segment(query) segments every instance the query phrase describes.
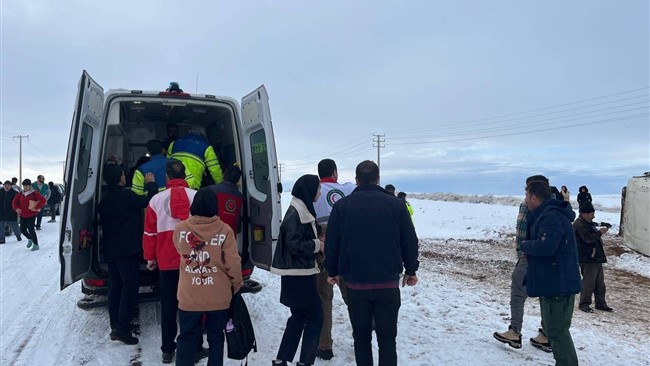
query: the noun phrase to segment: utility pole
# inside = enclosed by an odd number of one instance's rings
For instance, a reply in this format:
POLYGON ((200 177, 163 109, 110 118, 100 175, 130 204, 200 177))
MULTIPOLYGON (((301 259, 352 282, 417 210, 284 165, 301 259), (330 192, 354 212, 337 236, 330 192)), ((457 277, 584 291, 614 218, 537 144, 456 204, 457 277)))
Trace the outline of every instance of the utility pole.
POLYGON ((380 155, 380 149, 382 148, 386 148, 384 147, 386 146, 381 144, 386 141, 384 140, 385 134, 373 134, 373 147, 377 147, 377 164, 380 172, 381 172, 380 155), (376 142, 376 146, 374 145, 376 142))
POLYGON ((19 135, 17 136, 13 136, 13 139, 19 139, 19 180, 18 185, 22 184, 22 140, 25 138, 29 139, 29 135, 19 135))
POLYGON ((285 169, 285 165, 282 163, 277 164, 279 165, 278 170, 279 178, 280 183, 282 179, 281 180, 282 173, 285 169))

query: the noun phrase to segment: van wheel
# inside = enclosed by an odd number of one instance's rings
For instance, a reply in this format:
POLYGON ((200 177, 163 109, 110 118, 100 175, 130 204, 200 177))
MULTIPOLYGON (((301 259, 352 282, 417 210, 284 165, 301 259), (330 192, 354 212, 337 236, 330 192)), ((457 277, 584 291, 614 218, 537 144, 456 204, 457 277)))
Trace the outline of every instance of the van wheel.
POLYGON ((78 307, 83 310, 88 310, 94 308, 106 306, 108 305, 108 300, 107 296, 87 295, 80 299, 77 303, 78 307))

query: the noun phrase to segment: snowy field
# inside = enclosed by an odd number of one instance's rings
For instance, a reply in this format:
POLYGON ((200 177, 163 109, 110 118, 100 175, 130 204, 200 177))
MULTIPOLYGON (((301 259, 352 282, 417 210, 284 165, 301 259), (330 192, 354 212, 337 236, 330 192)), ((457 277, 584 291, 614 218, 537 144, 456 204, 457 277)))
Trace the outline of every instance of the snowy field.
MULTIPOLYGON (((416 287, 402 288, 402 306, 400 310, 397 346, 400 365, 553 365, 552 355, 533 348, 527 340, 537 334, 540 313, 537 299, 530 299, 526 305, 523 332, 524 348, 516 350, 494 340, 491 333, 506 330, 509 323, 509 289, 510 275, 515 263, 514 230, 520 197, 512 197, 507 202, 473 203, 466 196, 455 200, 409 199, 415 211, 414 218, 421 248, 420 282, 416 287)), ((159 306, 153 303, 140 304, 140 345, 129 346, 109 340, 109 323, 106 309, 80 310, 75 304, 82 296, 79 283, 59 292, 58 224, 44 223, 39 235, 41 250, 33 253, 25 248, 25 239, 18 244, 12 236, 0 248, 0 366, 37 365, 160 365, 159 306)), ((571 330, 581 365, 650 365, 650 316, 646 307, 650 302, 650 259, 622 247, 618 232, 620 196, 594 196, 594 202, 612 212, 596 212, 596 220, 615 224, 605 238, 609 260, 605 272, 609 305, 615 309, 614 313, 596 312, 590 315, 576 310, 571 330)), ((255 327, 259 351, 250 355, 249 366, 268 365, 275 356, 289 311, 279 303, 280 278, 258 268, 252 276, 266 287, 259 293, 245 295, 255 327)), ((333 366, 354 365, 353 344, 347 313, 337 289, 335 289, 333 332, 335 357, 330 361, 317 360, 315 364, 333 366)), ((226 360, 224 365, 239 365, 238 361, 226 360)), ((290 196, 285 193, 283 199, 285 210, 290 196)))

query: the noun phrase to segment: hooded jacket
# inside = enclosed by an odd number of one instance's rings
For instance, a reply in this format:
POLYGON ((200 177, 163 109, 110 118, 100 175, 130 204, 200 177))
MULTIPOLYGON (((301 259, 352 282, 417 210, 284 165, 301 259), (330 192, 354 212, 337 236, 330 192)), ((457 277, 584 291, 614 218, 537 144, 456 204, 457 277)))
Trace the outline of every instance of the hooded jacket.
POLYGON ((230 226, 221 221, 218 216, 209 217, 191 216, 187 220, 179 222, 175 228, 173 237, 174 245, 179 255, 180 265, 178 290, 177 295, 180 309, 187 311, 210 311, 228 309, 230 305, 232 294, 238 292, 243 283, 241 271, 241 260, 238 253, 234 234, 230 226))
POLYGON ((580 204, 584 202, 592 202, 592 198, 586 186, 582 186, 579 188, 579 192, 577 196, 577 200, 578 204, 580 204))
POLYGON ((174 246, 173 239, 173 235, 176 224, 181 221, 187 219, 190 215, 190 206, 196 192, 187 187, 187 182, 183 179, 173 179, 168 181, 166 190, 155 195, 150 201, 145 214, 144 232, 142 242, 145 260, 157 260, 159 270, 174 270, 179 268, 179 256, 174 246))
POLYGON ((291 276, 306 276, 316 274, 320 272, 316 258, 316 254, 320 251, 320 242, 317 236, 317 231, 314 217, 302 200, 293 197, 282 222, 271 269, 272 273, 291 276))
MULTIPOLYGON (((6 192, 3 187, 0 191, 0 221, 17 221, 18 216, 12 206, 13 200, 19 193, 12 189, 6 192)), ((0 228, 3 230, 5 228, 0 228)))
POLYGON ((579 217, 573 224, 574 229, 579 252, 579 263, 606 263, 607 261, 603 246, 602 235, 601 231, 597 229, 595 223, 586 221, 579 217))
POLYGON ((21 209, 21 213, 18 215, 22 218, 29 218, 34 217, 38 215, 39 211, 46 203, 46 199, 37 191, 32 188, 31 190, 17 194, 14 198, 12 202, 12 207, 14 210, 21 209), (29 209, 31 205, 32 209, 29 209))
POLYGON ((581 282, 578 261, 578 252, 574 232, 571 223, 575 217, 575 213, 568 202, 549 199, 534 210, 528 211, 527 216, 528 229, 527 240, 523 241, 521 245, 522 252, 527 255, 528 265, 526 280, 526 287, 529 297, 548 296, 566 296, 581 292, 581 282))

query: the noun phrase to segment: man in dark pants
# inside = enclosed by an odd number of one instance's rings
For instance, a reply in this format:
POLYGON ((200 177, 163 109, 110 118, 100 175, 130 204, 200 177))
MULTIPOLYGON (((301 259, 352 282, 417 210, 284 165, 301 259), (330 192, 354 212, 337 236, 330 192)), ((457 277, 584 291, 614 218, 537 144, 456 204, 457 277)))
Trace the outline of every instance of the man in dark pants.
POLYGON ((363 161, 356 167, 356 182, 358 186, 350 195, 339 200, 332 209, 328 223, 325 247, 325 266, 329 274, 328 282, 336 284, 340 275, 348 286, 348 306, 353 332, 356 364, 360 366, 373 365, 371 341, 372 337, 372 322, 374 317, 379 351, 379 366, 397 366, 396 344, 398 311, 401 304, 399 286, 399 276, 405 268, 402 285, 414 286, 418 280, 416 274, 419 264, 418 259, 418 240, 409 214, 404 203, 379 186, 379 170, 377 165, 370 161, 363 161))
MULTIPOLYGON (((46 199, 46 203, 49 198, 51 193, 49 189, 49 186, 45 183, 45 179, 43 175, 38 175, 36 183, 34 183, 32 188, 38 192, 46 199)), ((41 229, 42 218, 43 216, 43 212, 42 210, 38 212, 36 218, 35 227, 36 231, 41 229)))
POLYGON ((22 240, 19 226, 17 221, 18 217, 17 213, 13 210, 12 205, 13 200, 19 192, 15 191, 12 187, 11 181, 4 181, 3 189, 0 189, 0 230, 2 230, 2 234, 0 236, 0 244, 5 244, 5 226, 8 225, 11 229, 16 237, 17 241, 21 241, 22 240))
POLYGON ((51 211, 51 219, 47 223, 52 223, 56 222, 55 218, 56 218, 57 205, 61 203, 61 193, 59 189, 52 181, 48 183, 50 193, 51 192, 50 196, 47 200, 51 211))
POLYGON ((140 196, 125 188, 126 179, 122 168, 114 162, 110 161, 105 165, 103 172, 103 179, 107 184, 106 193, 98 205, 98 211, 102 226, 104 258, 108 262, 109 282, 109 314, 111 329, 110 340, 118 340, 126 344, 138 344, 138 339, 132 335, 131 323, 138 300, 140 263, 142 259, 143 210, 147 205, 149 201, 157 192, 153 174, 147 174, 145 179, 148 196, 140 196))
POLYGON ((580 292, 581 285, 578 264, 578 252, 575 237, 571 223, 575 217, 575 213, 568 202, 551 199, 551 189, 545 176, 534 176, 527 179, 526 194, 528 232, 527 239, 521 243, 521 251, 529 258, 526 279, 526 289, 529 297, 540 297, 543 327, 546 332, 557 365, 578 365, 578 359, 569 329, 573 314, 575 294, 580 292))
POLYGON ((579 309, 590 314, 594 310, 590 307, 592 300, 592 295, 595 295, 595 305, 596 309, 609 312, 614 310, 607 305, 605 297, 606 293, 606 287, 604 279, 603 263, 607 262, 606 256, 604 251, 602 237, 608 231, 607 227, 597 228, 597 224, 593 222, 595 215, 595 210, 591 202, 583 202, 579 207, 580 216, 573 224, 579 251, 580 267, 583 278, 579 304, 579 309))

